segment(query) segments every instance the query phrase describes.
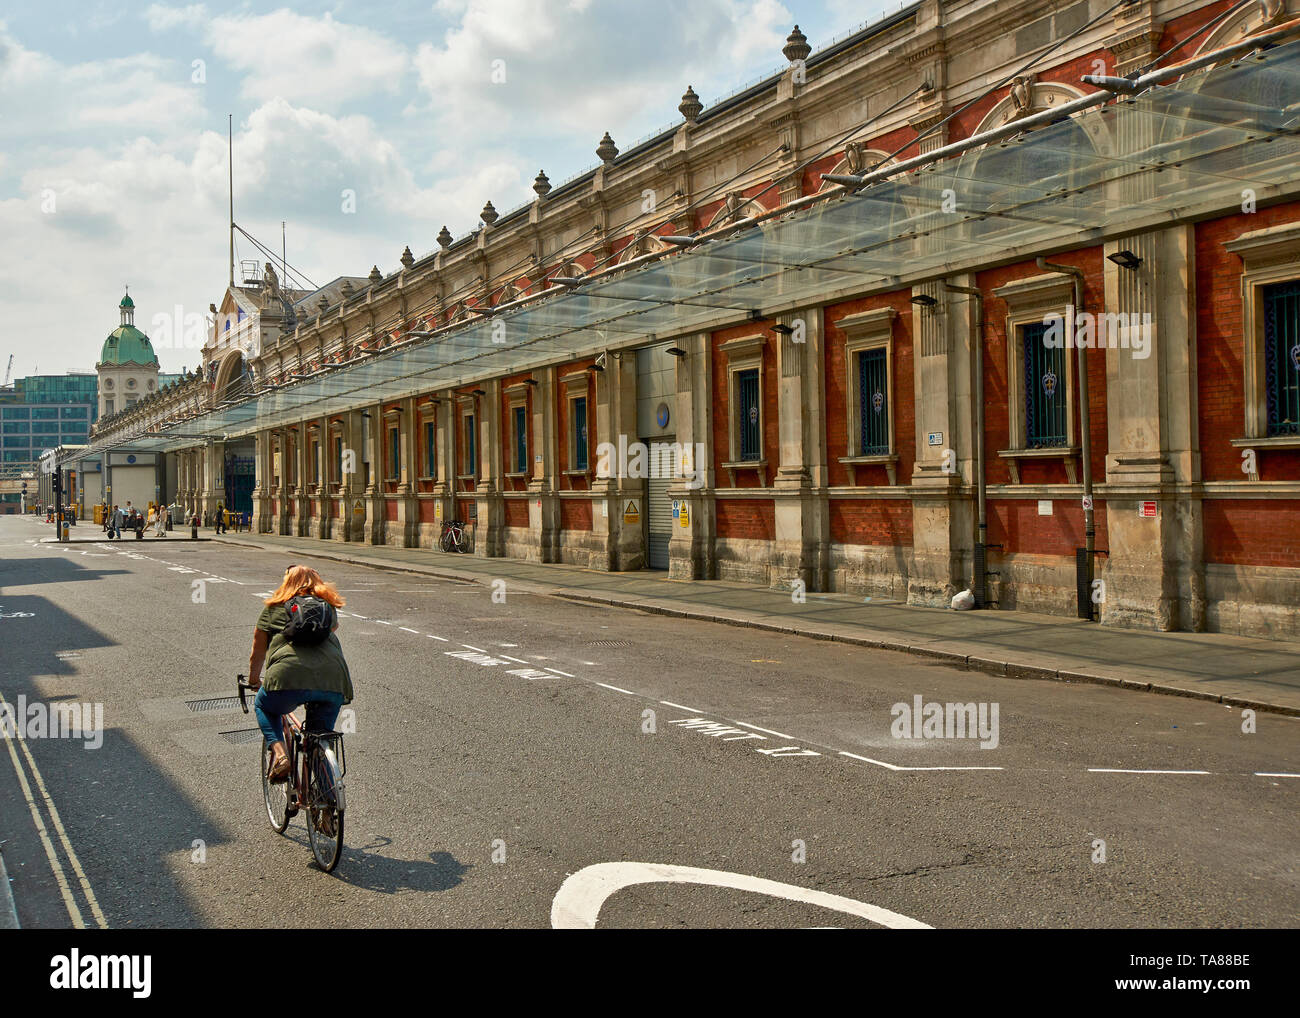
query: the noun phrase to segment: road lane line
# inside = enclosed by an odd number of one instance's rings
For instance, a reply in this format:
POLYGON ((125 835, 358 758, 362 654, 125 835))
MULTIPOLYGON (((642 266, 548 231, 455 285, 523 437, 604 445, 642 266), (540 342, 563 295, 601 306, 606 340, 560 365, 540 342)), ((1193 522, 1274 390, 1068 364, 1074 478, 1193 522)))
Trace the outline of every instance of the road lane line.
POLYGON ((608 689, 629 695, 636 696, 640 696, 640 694, 618 687, 597 681, 595 684, 604 688, 608 689))
POLYGON ((660 703, 680 709, 688 711, 694 714, 708 714, 714 712, 699 710, 668 701, 660 700, 660 703))
POLYGON ((503 654, 498 654, 497 656, 513 662, 528 665, 528 661, 503 654))
POLYGON ((480 648, 474 647, 465 643, 460 645, 466 648, 483 654, 487 654, 488 652, 480 648))
MULTIPOLYGON (((13 744, 17 737, 5 739, 14 769, 37 831, 74 928, 79 929, 86 929, 86 924, 74 899, 64 870, 36 805, 36 801, 13 744)), ((0 694, 0 706, 9 707, 0 694)), ((5 716, 12 717, 12 712, 7 710, 5 716)))
POLYGON ((576 676, 570 673, 564 672, 558 669, 543 666, 546 670, 566 677, 575 678, 576 676))
POLYGON ((901 767, 855 754, 847 751, 840 751, 839 755, 875 765, 894 771, 898 771, 902 769, 901 767))
POLYGON ((60 815, 51 795, 46 787, 42 775, 24 739, 17 740, 30 767, 34 779, 44 799, 53 824, 72 867, 77 876, 91 911, 100 928, 105 929, 109 927, 107 921, 101 910, 96 897, 63 825, 60 815))
POLYGON ((389 625, 391 626, 393 624, 391 622, 380 620, 375 620, 378 624, 389 625))
POLYGON ((446 638, 445 638, 431 634, 426 634, 428 638, 436 640, 443 642, 451 642, 446 638))
POLYGON ((839 751, 839 755, 882 767, 895 772, 962 771, 1001 771, 1005 768, 998 766, 931 766, 915 767, 890 764, 845 751, 839 751))
POLYGON ((740 721, 734 721, 732 723, 781 738, 793 741, 796 737, 748 723, 740 721))
POLYGON ((1122 769, 1100 768, 1087 768, 1088 772, 1095 773, 1153 774, 1180 775, 1208 775, 1212 772, 1201 770, 1171 770, 1149 769, 1122 769))
POLYGON ((407 627, 397 627, 400 629, 407 632, 412 633, 416 635, 419 635, 418 631, 407 627))
POLYGON ((1266 772, 1254 772, 1254 776, 1274 777, 1283 778, 1300 778, 1300 773, 1266 772))

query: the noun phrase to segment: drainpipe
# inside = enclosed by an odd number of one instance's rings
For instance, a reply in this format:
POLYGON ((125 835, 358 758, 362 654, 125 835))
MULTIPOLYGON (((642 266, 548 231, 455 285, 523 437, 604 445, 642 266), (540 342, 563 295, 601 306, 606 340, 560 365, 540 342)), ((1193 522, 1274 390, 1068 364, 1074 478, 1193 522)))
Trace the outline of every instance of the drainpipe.
POLYGON ((976 610, 987 607, 987 575, 986 560, 987 538, 985 435, 984 375, 983 366, 984 326, 984 301, 982 292, 976 288, 951 284, 944 281, 943 286, 946 291, 964 294, 975 298, 977 305, 977 323, 974 336, 975 416, 977 508, 977 530, 974 554, 972 591, 976 610))
MULTIPOLYGON (((1085 544, 1083 561, 1076 561, 1078 617, 1093 620, 1091 596, 1095 548, 1095 535, 1093 489, 1090 449, 1090 412, 1088 382, 1084 347, 1076 344, 1079 386, 1082 472, 1084 496, 1085 544)), ((1074 282, 1074 315, 1083 310, 1083 289, 1084 273, 1077 267, 1053 263, 1039 256, 1035 261, 1040 269, 1072 275, 1074 282)), ((1072 341, 1072 337, 1067 336, 1067 341, 1072 341)))

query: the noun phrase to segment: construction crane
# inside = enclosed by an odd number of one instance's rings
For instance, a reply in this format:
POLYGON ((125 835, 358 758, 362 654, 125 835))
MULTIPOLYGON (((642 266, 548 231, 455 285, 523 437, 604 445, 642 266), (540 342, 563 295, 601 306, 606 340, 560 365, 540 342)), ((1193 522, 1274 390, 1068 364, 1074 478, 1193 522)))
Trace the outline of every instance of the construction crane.
POLYGON ((11 354, 8 361, 6 372, 3 384, 4 387, 8 387, 10 383, 14 355, 11 354))

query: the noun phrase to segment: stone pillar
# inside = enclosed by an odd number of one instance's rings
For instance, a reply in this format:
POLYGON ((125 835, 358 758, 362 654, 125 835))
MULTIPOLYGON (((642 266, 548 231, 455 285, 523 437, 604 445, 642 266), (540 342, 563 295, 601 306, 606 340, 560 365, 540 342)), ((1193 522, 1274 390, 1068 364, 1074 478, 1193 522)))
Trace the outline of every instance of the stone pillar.
POLYGON ((790 591, 798 581, 805 590, 823 591, 829 587, 829 515, 825 487, 824 335, 822 310, 814 307, 780 317, 779 323, 795 330, 789 334, 778 334, 777 397, 779 448, 775 485, 775 532, 770 585, 790 591))
POLYGON ((292 504, 290 474, 293 461, 292 432, 287 428, 281 428, 278 432, 280 452, 280 477, 278 493, 279 505, 277 524, 277 533, 284 536, 291 534, 292 504))
POLYGON ((356 411, 347 411, 343 417, 342 437, 344 450, 340 470, 340 517, 332 536, 335 541, 350 542, 363 540, 364 504, 361 500, 364 489, 361 483, 362 453, 360 446, 360 414, 356 411))
POLYGON ((478 435, 479 476, 476 489, 477 518, 475 522, 473 554, 477 557, 502 557, 505 546, 504 513, 504 500, 501 492, 503 479, 500 426, 502 389, 500 379, 481 384, 485 387, 485 395, 478 397, 476 405, 476 419, 478 435))
POLYGON ((539 561, 546 563, 559 562, 560 507, 557 478, 558 467, 557 372, 554 366, 535 372, 539 385, 533 389, 532 413, 533 461, 529 482, 529 520, 530 530, 539 561))
POLYGON ((419 547, 419 509, 417 495, 417 451, 418 447, 416 401, 412 396, 401 401, 401 412, 397 419, 399 440, 397 503, 396 537, 401 547, 419 547))
POLYGON ((384 418, 381 404, 373 404, 363 412, 363 443, 369 463, 369 480, 365 490, 366 515, 364 523, 365 541, 373 545, 384 545, 387 526, 382 476, 383 470, 383 444, 384 418))
MULTIPOLYGON (((617 464, 625 458, 616 454, 606 477, 594 476, 592 483, 592 533, 595 546, 590 568, 613 571, 642 569, 646 563, 643 525, 640 519, 633 523, 624 523, 623 512, 627 500, 636 498, 645 512, 645 479, 622 476, 617 464)), ((616 449, 625 449, 637 439, 636 406, 636 358, 631 350, 620 355, 612 354, 607 357, 604 371, 596 373, 596 404, 594 417, 599 443, 608 443, 616 449)), ((600 466, 598 457, 593 467, 600 466)))
MULTIPOLYGON (((973 552, 976 524, 973 500, 976 469, 973 431, 974 343, 984 341, 977 333, 979 306, 975 297, 948 292, 937 283, 914 288, 916 293, 927 293, 938 301, 933 307, 913 306, 913 378, 894 380, 899 389, 910 381, 914 392, 916 458, 911 482, 914 545, 907 585, 907 603, 945 607, 958 590, 973 588, 973 552), (931 434, 939 436, 936 446, 928 442, 931 434)), ((960 285, 973 285, 974 277, 964 277, 960 285)))
POLYGON ((452 393, 448 391, 439 395, 435 414, 436 476, 433 488, 435 528, 433 535, 433 548, 441 548, 442 522, 455 517, 454 494, 456 483, 455 444, 455 429, 457 425, 456 401, 452 393))
POLYGON ((204 508, 210 517, 214 517, 218 503, 226 508, 225 485, 225 442, 214 441, 208 445, 202 454, 205 460, 205 490, 204 508))
POLYGON ((253 493, 253 512, 255 533, 269 533, 272 528, 271 502, 273 478, 272 473, 271 432, 263 430, 256 433, 254 440, 255 458, 255 485, 253 493))
POLYGON ((1095 575, 1100 581, 1102 623, 1162 630, 1205 628, 1205 587, 1200 500, 1186 493, 1201 480, 1196 435, 1196 343, 1194 237, 1189 225, 1126 237, 1105 245, 1106 254, 1126 249, 1143 260, 1135 271, 1105 261, 1106 397, 1108 439, 1105 475, 1105 532, 1111 554, 1099 558, 1095 575), (1139 516, 1139 502, 1156 500, 1156 518, 1139 516))
POLYGON ((680 508, 669 544, 669 577, 675 579, 713 579, 717 578, 714 447, 711 401, 713 370, 711 337, 708 332, 678 339, 676 346, 687 350, 687 357, 676 359, 676 405, 674 415, 677 422, 676 438, 690 453, 694 477, 685 479, 680 489, 670 489, 680 508))

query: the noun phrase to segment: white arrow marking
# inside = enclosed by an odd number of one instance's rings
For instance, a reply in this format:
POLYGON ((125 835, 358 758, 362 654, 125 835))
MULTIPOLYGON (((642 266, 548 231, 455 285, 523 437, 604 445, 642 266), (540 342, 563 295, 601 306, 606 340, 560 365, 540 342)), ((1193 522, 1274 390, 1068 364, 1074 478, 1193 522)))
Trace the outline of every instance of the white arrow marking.
POLYGON ((928 925, 894 912, 850 898, 772 880, 724 871, 669 864, 630 862, 611 862, 591 865, 568 877, 562 884, 553 901, 551 915, 552 927, 556 929, 594 929, 601 907, 611 895, 627 887, 649 883, 687 883, 737 889, 819 906, 863 918, 878 925, 893 929, 932 929, 928 925))

